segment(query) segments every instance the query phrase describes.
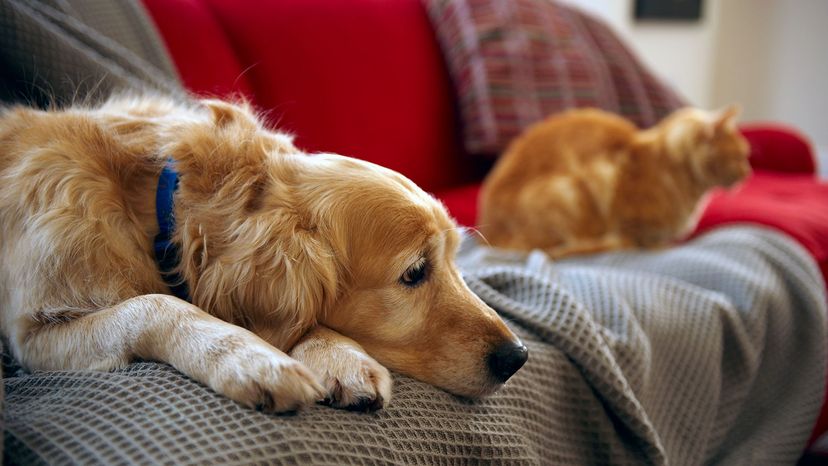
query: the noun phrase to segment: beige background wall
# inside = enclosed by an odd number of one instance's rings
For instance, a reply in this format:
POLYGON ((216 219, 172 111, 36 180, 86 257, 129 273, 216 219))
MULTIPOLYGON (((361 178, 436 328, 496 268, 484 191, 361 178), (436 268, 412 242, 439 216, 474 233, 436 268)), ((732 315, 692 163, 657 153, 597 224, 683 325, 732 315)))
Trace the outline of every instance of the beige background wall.
POLYGON ((636 22, 633 17, 633 0, 568 0, 573 4, 597 14, 612 25, 617 31, 631 43, 651 69, 678 89, 681 94, 696 105, 709 107, 714 63, 710 58, 714 55, 715 30, 718 24, 718 9, 705 8, 702 19, 697 22, 636 22))
MULTIPOLYGON (((567 0, 602 17, 631 42, 651 69, 678 89, 692 104, 707 108, 716 108, 736 101, 743 105, 745 121, 760 120, 782 122, 799 129, 811 139, 824 159, 828 159, 828 0, 704 0, 703 19, 697 22, 636 22, 633 18, 633 0, 567 0)), ((823 163, 822 170, 828 173, 828 163, 823 163)))

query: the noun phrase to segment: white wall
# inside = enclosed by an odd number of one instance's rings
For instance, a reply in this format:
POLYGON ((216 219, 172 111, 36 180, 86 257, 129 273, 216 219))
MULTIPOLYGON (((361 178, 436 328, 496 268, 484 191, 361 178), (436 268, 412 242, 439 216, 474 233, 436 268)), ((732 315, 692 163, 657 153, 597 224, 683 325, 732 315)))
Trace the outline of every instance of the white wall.
POLYGON ((713 81, 713 62, 710 58, 715 50, 715 32, 718 25, 718 8, 710 8, 710 0, 705 1, 700 21, 684 22, 635 21, 633 17, 633 0, 569 0, 569 3, 596 14, 612 25, 633 47, 650 69, 669 83, 692 104, 707 108, 711 106, 711 88, 713 81))
POLYGON ((828 29, 825 24, 828 19, 828 1, 822 0, 779 1, 775 0, 720 0, 723 26, 719 31, 719 41, 721 48, 717 56, 712 100, 716 104, 731 100, 743 102, 745 119, 781 121, 798 128, 810 138, 824 156, 828 156, 828 48, 828 29))
MULTIPOLYGON (((704 0, 702 20, 697 22, 636 22, 633 18, 633 0, 567 0, 586 10, 596 13, 607 21, 627 39, 653 71, 675 87, 692 104, 706 108, 717 108, 732 102, 740 102, 744 108, 743 120, 760 120, 782 122, 797 128, 807 135, 828 161, 828 0, 704 0)), ((828 163, 822 169, 828 171, 828 163)))

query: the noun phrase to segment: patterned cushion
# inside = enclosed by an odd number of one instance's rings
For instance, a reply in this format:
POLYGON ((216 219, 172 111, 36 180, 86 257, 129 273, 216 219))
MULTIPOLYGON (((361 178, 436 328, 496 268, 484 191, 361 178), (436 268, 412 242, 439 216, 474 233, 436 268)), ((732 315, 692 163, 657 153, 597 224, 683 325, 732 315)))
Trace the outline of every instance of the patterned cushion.
POLYGON ((596 18, 571 7, 547 0, 424 0, 440 41, 455 83, 464 126, 464 141, 470 153, 496 155, 524 128, 550 114, 572 107, 598 107, 621 114, 642 127, 650 126, 684 103, 677 95, 650 73, 609 27, 596 18))

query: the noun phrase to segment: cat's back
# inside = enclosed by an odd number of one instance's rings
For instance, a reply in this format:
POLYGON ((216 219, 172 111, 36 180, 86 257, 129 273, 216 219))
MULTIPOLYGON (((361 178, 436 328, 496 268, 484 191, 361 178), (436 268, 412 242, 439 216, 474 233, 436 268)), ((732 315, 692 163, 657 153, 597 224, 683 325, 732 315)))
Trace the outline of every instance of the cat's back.
POLYGON ((510 146, 487 177, 483 190, 497 189, 502 185, 516 186, 539 176, 554 174, 573 174, 580 171, 579 167, 589 166, 597 162, 617 163, 616 158, 621 155, 633 140, 638 129, 631 123, 620 116, 599 109, 588 108, 570 110, 550 117, 529 127, 510 146))

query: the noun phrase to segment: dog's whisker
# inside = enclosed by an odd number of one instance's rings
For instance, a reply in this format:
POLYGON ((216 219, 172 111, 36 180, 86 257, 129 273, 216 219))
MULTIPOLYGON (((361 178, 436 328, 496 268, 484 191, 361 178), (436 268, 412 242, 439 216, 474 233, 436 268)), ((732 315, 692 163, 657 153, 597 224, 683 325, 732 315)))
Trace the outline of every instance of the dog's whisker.
POLYGON ((469 231, 471 232, 480 238, 487 246, 491 246, 491 244, 485 236, 478 228, 474 227, 461 227, 465 231, 469 231))
POLYGON ((241 78, 255 67, 258 66, 259 62, 255 62, 247 67, 239 73, 237 77, 234 80, 231 86, 233 88, 235 88, 241 78))

